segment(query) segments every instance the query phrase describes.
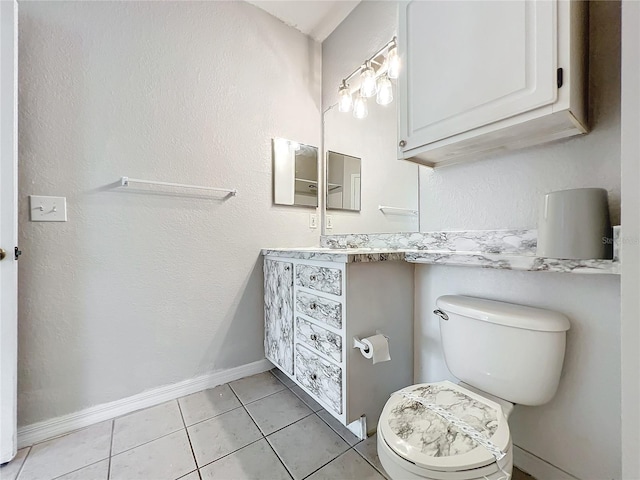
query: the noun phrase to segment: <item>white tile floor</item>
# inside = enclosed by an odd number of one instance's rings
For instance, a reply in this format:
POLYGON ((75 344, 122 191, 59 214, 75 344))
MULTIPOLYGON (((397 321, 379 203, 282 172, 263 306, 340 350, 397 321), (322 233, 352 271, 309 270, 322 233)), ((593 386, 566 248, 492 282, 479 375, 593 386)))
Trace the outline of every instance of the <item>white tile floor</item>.
MULTIPOLYGON (((105 422, 20 450, 14 460, 0 469, 0 480, 281 480, 301 479, 318 480, 384 480, 384 471, 377 458, 375 436, 362 442, 283 375, 274 370, 249 377, 105 422)), ((518 472, 513 479, 532 479, 518 472)))

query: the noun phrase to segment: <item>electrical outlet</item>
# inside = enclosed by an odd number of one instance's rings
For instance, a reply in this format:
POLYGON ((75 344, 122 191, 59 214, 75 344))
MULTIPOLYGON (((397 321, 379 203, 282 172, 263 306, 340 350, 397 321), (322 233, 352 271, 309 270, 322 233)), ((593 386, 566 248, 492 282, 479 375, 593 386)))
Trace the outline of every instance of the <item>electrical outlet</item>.
POLYGON ((56 222, 67 222, 66 203, 66 197, 40 196, 30 195, 30 220, 33 221, 56 222))
POLYGON ((309 228, 314 229, 318 228, 317 227, 318 222, 317 219, 317 214, 313 213, 315 214, 310 214, 309 219, 309 228))
POLYGON ((331 215, 326 215, 326 228, 328 229, 332 229, 333 227, 333 216, 331 215))

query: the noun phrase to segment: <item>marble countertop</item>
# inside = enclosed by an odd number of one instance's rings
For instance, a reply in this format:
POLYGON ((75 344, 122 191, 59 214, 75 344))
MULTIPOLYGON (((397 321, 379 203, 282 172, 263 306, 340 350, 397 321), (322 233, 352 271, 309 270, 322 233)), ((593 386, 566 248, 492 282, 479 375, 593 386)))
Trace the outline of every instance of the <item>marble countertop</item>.
POLYGON ((338 263, 359 263, 389 261, 405 261, 405 251, 394 249, 356 248, 335 249, 319 247, 302 248, 268 248, 262 250, 262 255, 308 260, 315 260, 328 261, 338 263))
MULTIPOLYGON (((616 260, 590 259, 582 260, 559 259, 536 256, 537 234, 535 230, 519 229, 514 230, 443 231, 371 234, 353 234, 321 236, 321 246, 315 247, 262 249, 262 255, 307 260, 329 261, 339 263, 359 263, 389 261, 404 261, 420 264, 445 265, 526 271, 538 271, 587 274, 620 274, 620 262, 616 260)), ((614 257, 616 250, 616 233, 614 229, 614 257)))
POLYGON ((589 274, 620 274, 620 263, 614 260, 596 259, 577 260, 571 259, 558 259, 534 256, 484 253, 474 252, 455 252, 420 250, 405 251, 405 261, 412 263, 438 265, 462 266, 512 270, 589 274))
POLYGON ((620 271, 620 265, 618 261, 599 259, 576 260, 568 259, 557 259, 527 255, 520 255, 497 253, 406 249, 388 249, 356 248, 336 249, 317 247, 301 248, 268 248, 262 250, 262 255, 307 260, 328 261, 338 263, 359 263, 389 261, 406 261, 411 263, 424 264, 475 267, 495 269, 587 274, 609 274, 618 275, 620 271))

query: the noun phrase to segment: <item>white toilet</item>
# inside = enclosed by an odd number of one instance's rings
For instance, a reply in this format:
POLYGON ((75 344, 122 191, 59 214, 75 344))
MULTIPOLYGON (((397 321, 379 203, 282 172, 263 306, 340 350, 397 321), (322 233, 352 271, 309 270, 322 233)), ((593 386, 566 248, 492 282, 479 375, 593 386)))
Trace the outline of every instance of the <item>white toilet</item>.
POLYGON ((409 386, 393 394, 384 407, 378 423, 377 449, 382 464, 392 480, 436 479, 441 480, 507 480, 512 473, 513 452, 508 420, 515 404, 533 406, 545 404, 555 395, 558 386, 565 353, 566 331, 571 327, 565 315, 552 311, 464 296, 441 296, 437 302, 443 351, 448 368, 462 383, 456 384, 447 381, 409 386))

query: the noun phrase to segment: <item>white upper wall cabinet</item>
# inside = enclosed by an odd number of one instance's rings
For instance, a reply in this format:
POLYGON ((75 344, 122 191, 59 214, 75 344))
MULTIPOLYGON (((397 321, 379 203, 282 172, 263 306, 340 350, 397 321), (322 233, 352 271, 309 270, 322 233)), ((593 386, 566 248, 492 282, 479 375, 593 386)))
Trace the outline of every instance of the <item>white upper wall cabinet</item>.
POLYGON ((520 148, 586 132, 585 84, 586 76, 586 2, 562 0, 507 1, 413 1, 400 4, 399 48, 403 62, 400 85, 399 157, 430 166, 441 166, 479 158, 493 153, 520 148))

